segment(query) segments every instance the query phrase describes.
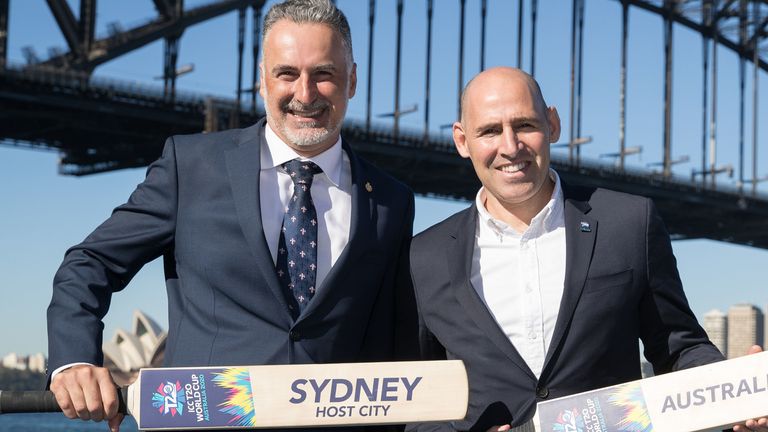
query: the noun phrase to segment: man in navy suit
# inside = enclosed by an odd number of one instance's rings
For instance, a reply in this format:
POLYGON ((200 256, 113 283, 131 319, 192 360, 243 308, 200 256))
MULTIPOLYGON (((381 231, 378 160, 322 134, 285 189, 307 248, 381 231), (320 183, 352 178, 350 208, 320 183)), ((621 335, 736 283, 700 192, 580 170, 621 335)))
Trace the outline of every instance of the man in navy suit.
POLYGON ((345 17, 329 0, 290 0, 272 7, 264 21, 260 90, 265 102, 267 118, 246 129, 169 138, 160 158, 149 167, 146 179, 120 208, 80 244, 69 250, 55 278, 53 297, 48 310, 51 388, 67 417, 107 421, 115 431, 123 416, 116 414, 114 385, 102 362, 102 317, 107 313, 112 293, 123 289, 143 264, 163 255, 168 296, 169 330, 164 362, 170 366, 315 363, 396 360, 417 357, 417 320, 407 261, 414 209, 413 192, 357 156, 339 134, 349 98, 355 94, 356 78, 349 26, 345 17), (290 256, 295 240, 287 221, 303 218, 307 211, 312 211, 298 237, 316 228, 300 250, 301 258, 312 249, 311 263, 290 256), (308 179, 297 180, 296 173, 312 168, 308 179), (304 203, 294 209, 292 203, 299 199, 304 203), (294 265, 305 266, 295 276, 294 265), (302 285, 310 275, 313 282, 302 285))
POLYGON ((658 374, 723 359, 696 321, 684 295, 668 234, 651 200, 598 188, 581 188, 563 183, 550 165, 550 145, 559 139, 560 122, 556 109, 546 105, 536 82, 521 70, 495 67, 478 75, 467 86, 462 96, 462 119, 453 125, 453 136, 459 155, 470 160, 482 184, 473 205, 416 236, 411 245, 411 270, 422 324, 420 334, 422 354, 427 359, 463 359, 468 371, 470 393, 467 417, 462 421, 414 426, 418 430, 534 431, 530 423, 537 402, 641 378, 638 339, 643 342, 645 356, 658 374))

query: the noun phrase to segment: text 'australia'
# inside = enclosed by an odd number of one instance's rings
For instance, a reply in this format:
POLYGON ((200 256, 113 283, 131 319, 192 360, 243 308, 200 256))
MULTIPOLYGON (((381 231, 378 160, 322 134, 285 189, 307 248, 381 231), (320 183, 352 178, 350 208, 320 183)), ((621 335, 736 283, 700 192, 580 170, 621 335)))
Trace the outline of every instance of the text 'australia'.
POLYGON ((727 382, 723 383, 678 393, 675 395, 666 395, 661 412, 683 410, 691 407, 733 399, 745 397, 753 394, 765 392, 768 388, 768 375, 760 377, 756 376, 743 379, 737 382, 727 382))

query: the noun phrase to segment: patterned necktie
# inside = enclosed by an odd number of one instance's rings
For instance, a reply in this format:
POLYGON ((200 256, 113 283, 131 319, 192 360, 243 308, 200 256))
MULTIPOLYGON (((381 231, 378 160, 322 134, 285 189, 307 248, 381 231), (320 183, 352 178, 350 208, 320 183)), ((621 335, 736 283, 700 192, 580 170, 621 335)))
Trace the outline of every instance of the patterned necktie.
POLYGON ((298 317, 308 304, 315 292, 315 286, 317 266, 317 216, 310 192, 314 175, 323 171, 313 162, 294 159, 282 165, 293 181, 294 191, 285 211, 279 242, 276 267, 279 280, 286 296, 290 310, 294 318, 298 317))

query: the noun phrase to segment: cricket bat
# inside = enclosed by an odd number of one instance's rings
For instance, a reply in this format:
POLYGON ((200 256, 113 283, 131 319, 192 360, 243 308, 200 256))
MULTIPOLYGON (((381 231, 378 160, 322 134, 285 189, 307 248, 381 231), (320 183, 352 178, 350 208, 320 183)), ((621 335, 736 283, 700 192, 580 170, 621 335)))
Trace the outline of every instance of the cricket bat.
POLYGON ((595 432, 602 431, 639 431, 643 432, 662 431, 688 432, 721 429, 747 420, 768 415, 768 351, 683 370, 538 403, 533 421, 536 432, 551 431, 595 432))
MULTIPOLYGON (((393 424, 432 421, 446 421, 462 419, 466 414, 468 399, 468 384, 466 371, 462 362, 457 360, 434 361, 280 365, 228 367, 151 368, 140 370, 137 381, 121 391, 125 401, 126 413, 135 417, 139 429, 148 431, 183 429, 227 429, 393 424)), ((0 391, 0 413, 60 411, 51 392, 14 392, 0 391)))

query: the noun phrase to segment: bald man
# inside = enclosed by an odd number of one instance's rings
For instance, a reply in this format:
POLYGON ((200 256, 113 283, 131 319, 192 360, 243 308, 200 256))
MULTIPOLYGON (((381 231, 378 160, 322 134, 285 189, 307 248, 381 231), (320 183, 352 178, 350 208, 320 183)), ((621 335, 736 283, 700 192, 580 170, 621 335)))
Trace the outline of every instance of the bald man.
POLYGON ((482 185, 472 206, 423 232, 412 241, 411 270, 421 317, 421 349, 425 358, 463 359, 468 369, 470 392, 468 416, 461 422, 415 426, 418 430, 529 430, 537 402, 641 378, 638 338, 643 341, 644 353, 657 374, 722 360, 722 354, 711 344, 689 307, 679 277, 668 234, 651 200, 598 188, 582 188, 563 183, 550 165, 550 144, 559 140, 560 122, 556 108, 547 107, 537 83, 526 73, 513 68, 495 68, 479 74, 467 85, 462 96, 462 120, 453 124, 453 137, 459 155, 470 160, 482 185))

